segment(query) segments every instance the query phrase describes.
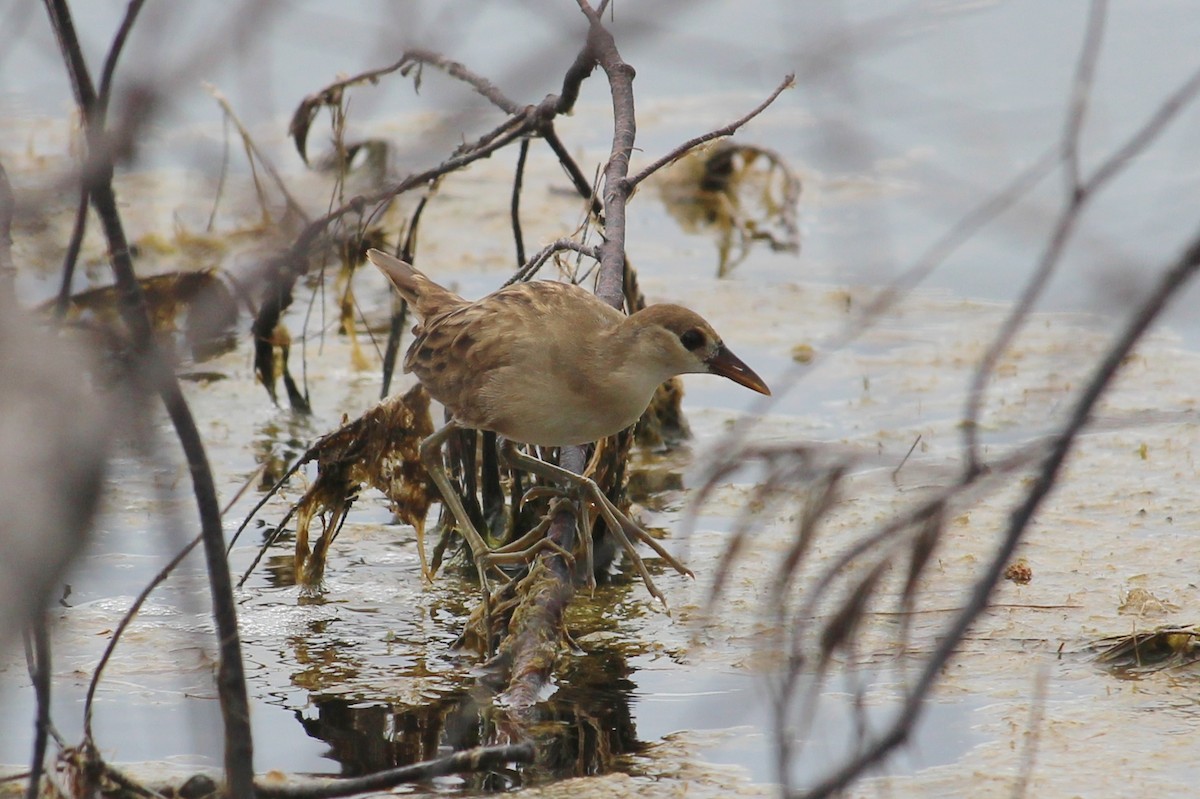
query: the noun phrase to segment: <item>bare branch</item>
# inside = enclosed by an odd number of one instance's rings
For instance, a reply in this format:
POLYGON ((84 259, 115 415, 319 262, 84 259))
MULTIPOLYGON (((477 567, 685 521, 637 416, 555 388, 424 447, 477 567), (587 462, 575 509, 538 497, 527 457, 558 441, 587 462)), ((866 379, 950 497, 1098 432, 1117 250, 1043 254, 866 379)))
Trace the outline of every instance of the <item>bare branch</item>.
POLYGON ((625 183, 636 136, 636 125, 633 88, 634 69, 623 61, 611 33, 603 25, 599 16, 585 0, 578 0, 579 6, 589 20, 588 47, 608 77, 613 105, 613 138, 609 159, 605 168, 603 199, 606 220, 604 241, 599 247, 601 268, 596 295, 617 309, 622 308, 625 265, 626 207, 629 191, 625 183))
POLYGON ((89 166, 83 170, 84 182, 109 244, 115 280, 119 290, 121 314, 133 337, 145 384, 160 395, 174 426, 189 465, 200 517, 207 559, 220 657, 218 688, 225 723, 226 743, 226 776, 230 793, 236 799, 252 799, 253 766, 248 703, 235 608, 215 487, 201 437, 177 379, 157 349, 141 288, 137 281, 112 185, 113 165, 110 147, 106 146, 103 129, 94 118, 96 97, 65 0, 45 0, 87 128, 89 166))
POLYGON ((434 760, 354 778, 309 781, 284 784, 256 782, 255 793, 262 799, 331 799, 363 793, 381 791, 400 785, 452 774, 485 771, 501 767, 508 763, 528 763, 533 761, 535 751, 531 742, 508 745, 476 748, 459 752, 434 760))
POLYGON ((795 75, 792 73, 787 75, 777 88, 757 107, 741 118, 722 127, 685 142, 640 171, 634 176, 625 180, 625 192, 630 195, 638 184, 658 170, 678 160, 697 147, 713 140, 733 135, 736 131, 764 111, 785 90, 795 85, 795 75))
POLYGON ((1144 333, 1161 314, 1167 304, 1200 269, 1200 236, 1195 236, 1179 260, 1172 265, 1148 299, 1139 306, 1093 373, 1075 404, 1063 429, 1053 438, 1050 451, 1021 502, 1012 513, 1002 541, 993 554, 975 585, 967 603, 940 637, 936 649, 926 662, 896 718, 853 757, 813 788, 799 795, 809 799, 829 796, 843 789, 864 770, 879 762, 893 749, 904 742, 922 712, 929 692, 973 622, 986 608, 992 593, 1034 515, 1057 481, 1059 472, 1078 435, 1087 424, 1094 407, 1144 333))
MULTIPOLYGON (((559 96, 546 97, 542 105, 555 114, 568 113, 572 110, 578 98, 582 83, 591 75, 597 65, 597 60, 589 42, 582 47, 574 61, 565 74, 559 96)), ((553 114, 547 113, 548 118, 553 114)))
POLYGON ((1089 103, 1107 15, 1107 0, 1092 0, 1084 45, 1077 63, 1067 123, 1063 136, 1063 157, 1065 161, 1068 196, 1082 191, 1079 152, 1080 138, 1089 103))
POLYGON ((1133 159, 1156 139, 1184 106, 1194 99, 1200 88, 1200 70, 1197 70, 1162 104, 1143 126, 1107 159, 1096 170, 1070 197, 1057 222, 1033 275, 982 358, 970 385, 962 429, 967 471, 980 469, 978 450, 978 422, 987 385, 1001 355, 1009 346, 1043 291, 1059 262, 1063 251, 1085 207, 1106 184, 1132 163, 1133 159))

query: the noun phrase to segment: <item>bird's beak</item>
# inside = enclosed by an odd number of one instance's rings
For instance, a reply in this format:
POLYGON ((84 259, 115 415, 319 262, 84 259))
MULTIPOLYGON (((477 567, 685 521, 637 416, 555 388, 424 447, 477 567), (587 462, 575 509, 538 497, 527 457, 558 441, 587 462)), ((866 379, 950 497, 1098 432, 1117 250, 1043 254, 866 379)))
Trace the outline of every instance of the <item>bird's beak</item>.
POLYGON ((706 362, 711 373, 723 376, 739 384, 765 395, 770 396, 770 390, 763 380, 749 367, 727 348, 722 343, 715 354, 706 362))

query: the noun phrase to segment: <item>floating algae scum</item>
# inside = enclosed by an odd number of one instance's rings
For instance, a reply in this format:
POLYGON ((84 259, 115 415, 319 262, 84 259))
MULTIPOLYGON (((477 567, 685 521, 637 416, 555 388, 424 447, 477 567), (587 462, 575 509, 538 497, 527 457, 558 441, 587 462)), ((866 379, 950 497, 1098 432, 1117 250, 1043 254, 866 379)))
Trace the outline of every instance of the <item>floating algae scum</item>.
MULTIPOLYGON (((1139 661, 1149 650, 1096 660, 1110 637, 1196 622, 1196 374, 1200 367, 1194 325, 1177 315, 1176 326, 1152 334, 1127 361, 1017 553, 1022 568, 1003 583, 945 671, 912 739, 882 771, 850 794, 1009 796, 1024 772, 1030 796, 1181 794, 1197 782, 1195 675, 1184 654, 1163 670, 1139 661)), ((937 178, 960 167, 981 185, 1001 184, 1013 165, 958 127, 907 135, 930 119, 894 114, 861 123, 890 146, 874 161, 832 147, 805 95, 788 101, 746 133, 796 165, 804 184, 800 256, 752 248, 727 280, 718 281, 712 233, 683 234, 649 189, 631 203, 629 250, 651 299, 683 302, 708 318, 769 383, 793 369, 801 379, 743 433, 764 445, 807 443, 820 455, 853 459, 797 584, 835 559, 848 543, 950 481, 960 467, 962 407, 972 371, 1008 310, 1005 304, 962 296, 1002 297, 1024 278, 1042 242, 1036 224, 985 235, 843 350, 826 346, 881 289, 878 265, 920 250, 962 211, 961 186, 937 178)), ((706 604, 719 562, 757 496, 753 467, 722 479, 692 518, 688 505, 733 428, 758 408, 734 385, 691 377, 683 405, 694 437, 679 451, 636 456, 636 479, 661 489, 639 497, 646 526, 667 531, 662 543, 698 574, 694 583, 646 558, 672 610, 668 616, 627 573, 576 599, 566 619, 578 651, 565 653, 539 711, 542 760, 522 776, 495 779, 532 795, 772 795, 776 777, 773 708, 781 669, 780 627, 763 574, 789 552, 799 508, 766 502, 715 607, 706 604)), ((424 586, 411 528, 394 524, 382 496, 364 491, 331 549, 322 594, 302 593, 293 582, 290 540, 278 542, 238 596, 259 769, 352 775, 429 757, 449 746, 471 746, 505 723, 472 656, 450 651, 477 591, 452 568, 424 586)), ((220 768, 220 718, 212 682, 212 627, 202 567, 194 558, 154 594, 121 640, 96 697, 96 739, 108 759, 143 777, 220 768)), ((852 652, 839 655, 816 695, 815 720, 788 717, 804 745, 793 752, 790 779, 801 788, 855 748, 859 726, 883 726, 917 661, 930 651, 1006 522, 1022 484, 1021 473, 953 514, 909 611, 883 603, 869 608, 852 652)), ((71 575, 54 617, 54 718, 67 741, 78 741, 81 699, 100 653, 133 597, 195 531, 188 480, 163 419, 152 416, 161 446, 150 456, 124 451, 114 464, 97 535, 71 575)), ((307 420, 272 407, 253 378, 248 342, 198 367, 187 389, 224 499, 265 462, 274 478, 315 439, 374 404, 380 387, 373 344, 359 331, 364 370, 327 314, 314 313, 305 353, 314 413, 307 420)), ((1053 431, 1113 333, 1121 303, 1103 314, 1069 313, 1104 292, 1104 281, 1081 278, 1058 287, 1049 312, 1034 315, 998 365, 979 428, 988 461, 1053 431)), ((422 223, 421 261, 467 297, 480 296, 508 276, 512 257, 505 203, 513 166, 498 157, 446 182, 422 223)), ((206 219, 212 183, 175 172, 149 170, 122 178, 120 194, 150 262, 173 263, 206 219)), ((639 146, 653 154, 762 97, 733 92, 639 103, 639 146)), ((21 652, 10 648, 0 666, 0 698, 9 720, 0 738, 5 773, 27 768, 34 708, 21 652)), ((1041 79, 1037 113, 1001 113, 994 133, 1033 138, 1021 122, 1057 129, 1078 31, 1054 12, 1062 54, 1040 56, 1062 85, 1041 79)), ((1184 202, 1163 207, 1160 190, 1192 174, 1151 158, 1122 191, 1126 201, 1178 223, 1184 202)), ((577 203, 540 190, 522 196, 528 242, 559 235, 578 221, 577 203)), ((1166 263, 1121 203, 1096 222, 1157 269, 1166 263)), ((354 288, 369 327, 380 330, 390 302, 385 281, 364 270, 354 288)), ((963 16, 966 22, 1020 31, 1020 3, 963 16)), ((37 183, 46 164, 10 154, 8 142, 0 152, 15 185, 37 183)), ((45 258, 46 276, 22 272, 24 300, 50 297, 59 259, 45 258)), ((251 526, 231 555, 235 574, 248 566, 267 530, 251 526)), ((244 238, 209 241, 224 265, 251 259, 244 238)), ((564 184, 551 162, 530 160, 528 186, 564 184)), ((271 480, 263 476, 225 518, 232 531, 271 480)), ((304 488, 298 478, 262 516, 270 526, 304 488)), ((1091 236, 1083 257, 1114 265, 1108 238, 1091 236)), ((580 135, 590 163, 603 159, 603 136, 580 135)), ((918 77, 922 56, 900 52, 896 59, 918 77)), ((317 187, 307 201, 321 207, 329 186, 290 174, 317 187)), ((1030 201, 1035 215, 1058 202, 1052 192, 1030 201)), ((304 301, 287 318, 293 333, 303 328, 304 301)), ((480 787, 471 779, 444 778, 438 788, 480 787)), ((1111 28, 1131 36, 1142 22, 1125 20, 1111 28)), ((585 126, 595 104, 564 124, 585 126)), ((69 227, 68 203, 50 221, 69 227)), ((860 114, 872 111, 869 75, 860 114)), ((424 123, 405 119, 388 124, 407 131, 424 123)), ((952 80, 947 92, 974 92, 952 80)))

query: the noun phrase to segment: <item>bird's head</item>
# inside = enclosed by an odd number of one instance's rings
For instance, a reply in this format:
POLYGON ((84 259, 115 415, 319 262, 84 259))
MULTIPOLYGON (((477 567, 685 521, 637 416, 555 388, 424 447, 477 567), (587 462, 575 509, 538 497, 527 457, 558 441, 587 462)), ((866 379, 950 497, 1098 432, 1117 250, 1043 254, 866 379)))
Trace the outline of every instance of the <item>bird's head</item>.
POLYGON ((644 350, 671 376, 690 373, 708 373, 720 375, 764 395, 770 395, 770 390, 763 380, 725 345, 711 325, 695 312, 677 305, 659 304, 649 306, 630 317, 630 323, 635 325, 644 350))

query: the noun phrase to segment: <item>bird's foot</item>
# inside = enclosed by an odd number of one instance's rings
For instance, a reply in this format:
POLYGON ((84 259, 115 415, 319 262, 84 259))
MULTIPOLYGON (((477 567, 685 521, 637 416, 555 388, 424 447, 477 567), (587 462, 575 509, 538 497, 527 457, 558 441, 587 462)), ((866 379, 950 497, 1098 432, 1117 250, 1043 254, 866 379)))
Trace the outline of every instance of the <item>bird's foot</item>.
POLYGON ((694 577, 694 573, 668 552, 646 531, 630 519, 611 501, 593 480, 537 459, 519 451, 506 442, 501 454, 509 463, 560 485, 564 495, 577 500, 583 533, 580 537, 586 548, 586 563, 589 576, 594 586, 593 561, 591 546, 591 510, 596 509, 605 520, 614 538, 625 551, 651 595, 669 608, 665 597, 655 584, 642 558, 630 538, 645 542, 669 565, 681 574, 694 577))

